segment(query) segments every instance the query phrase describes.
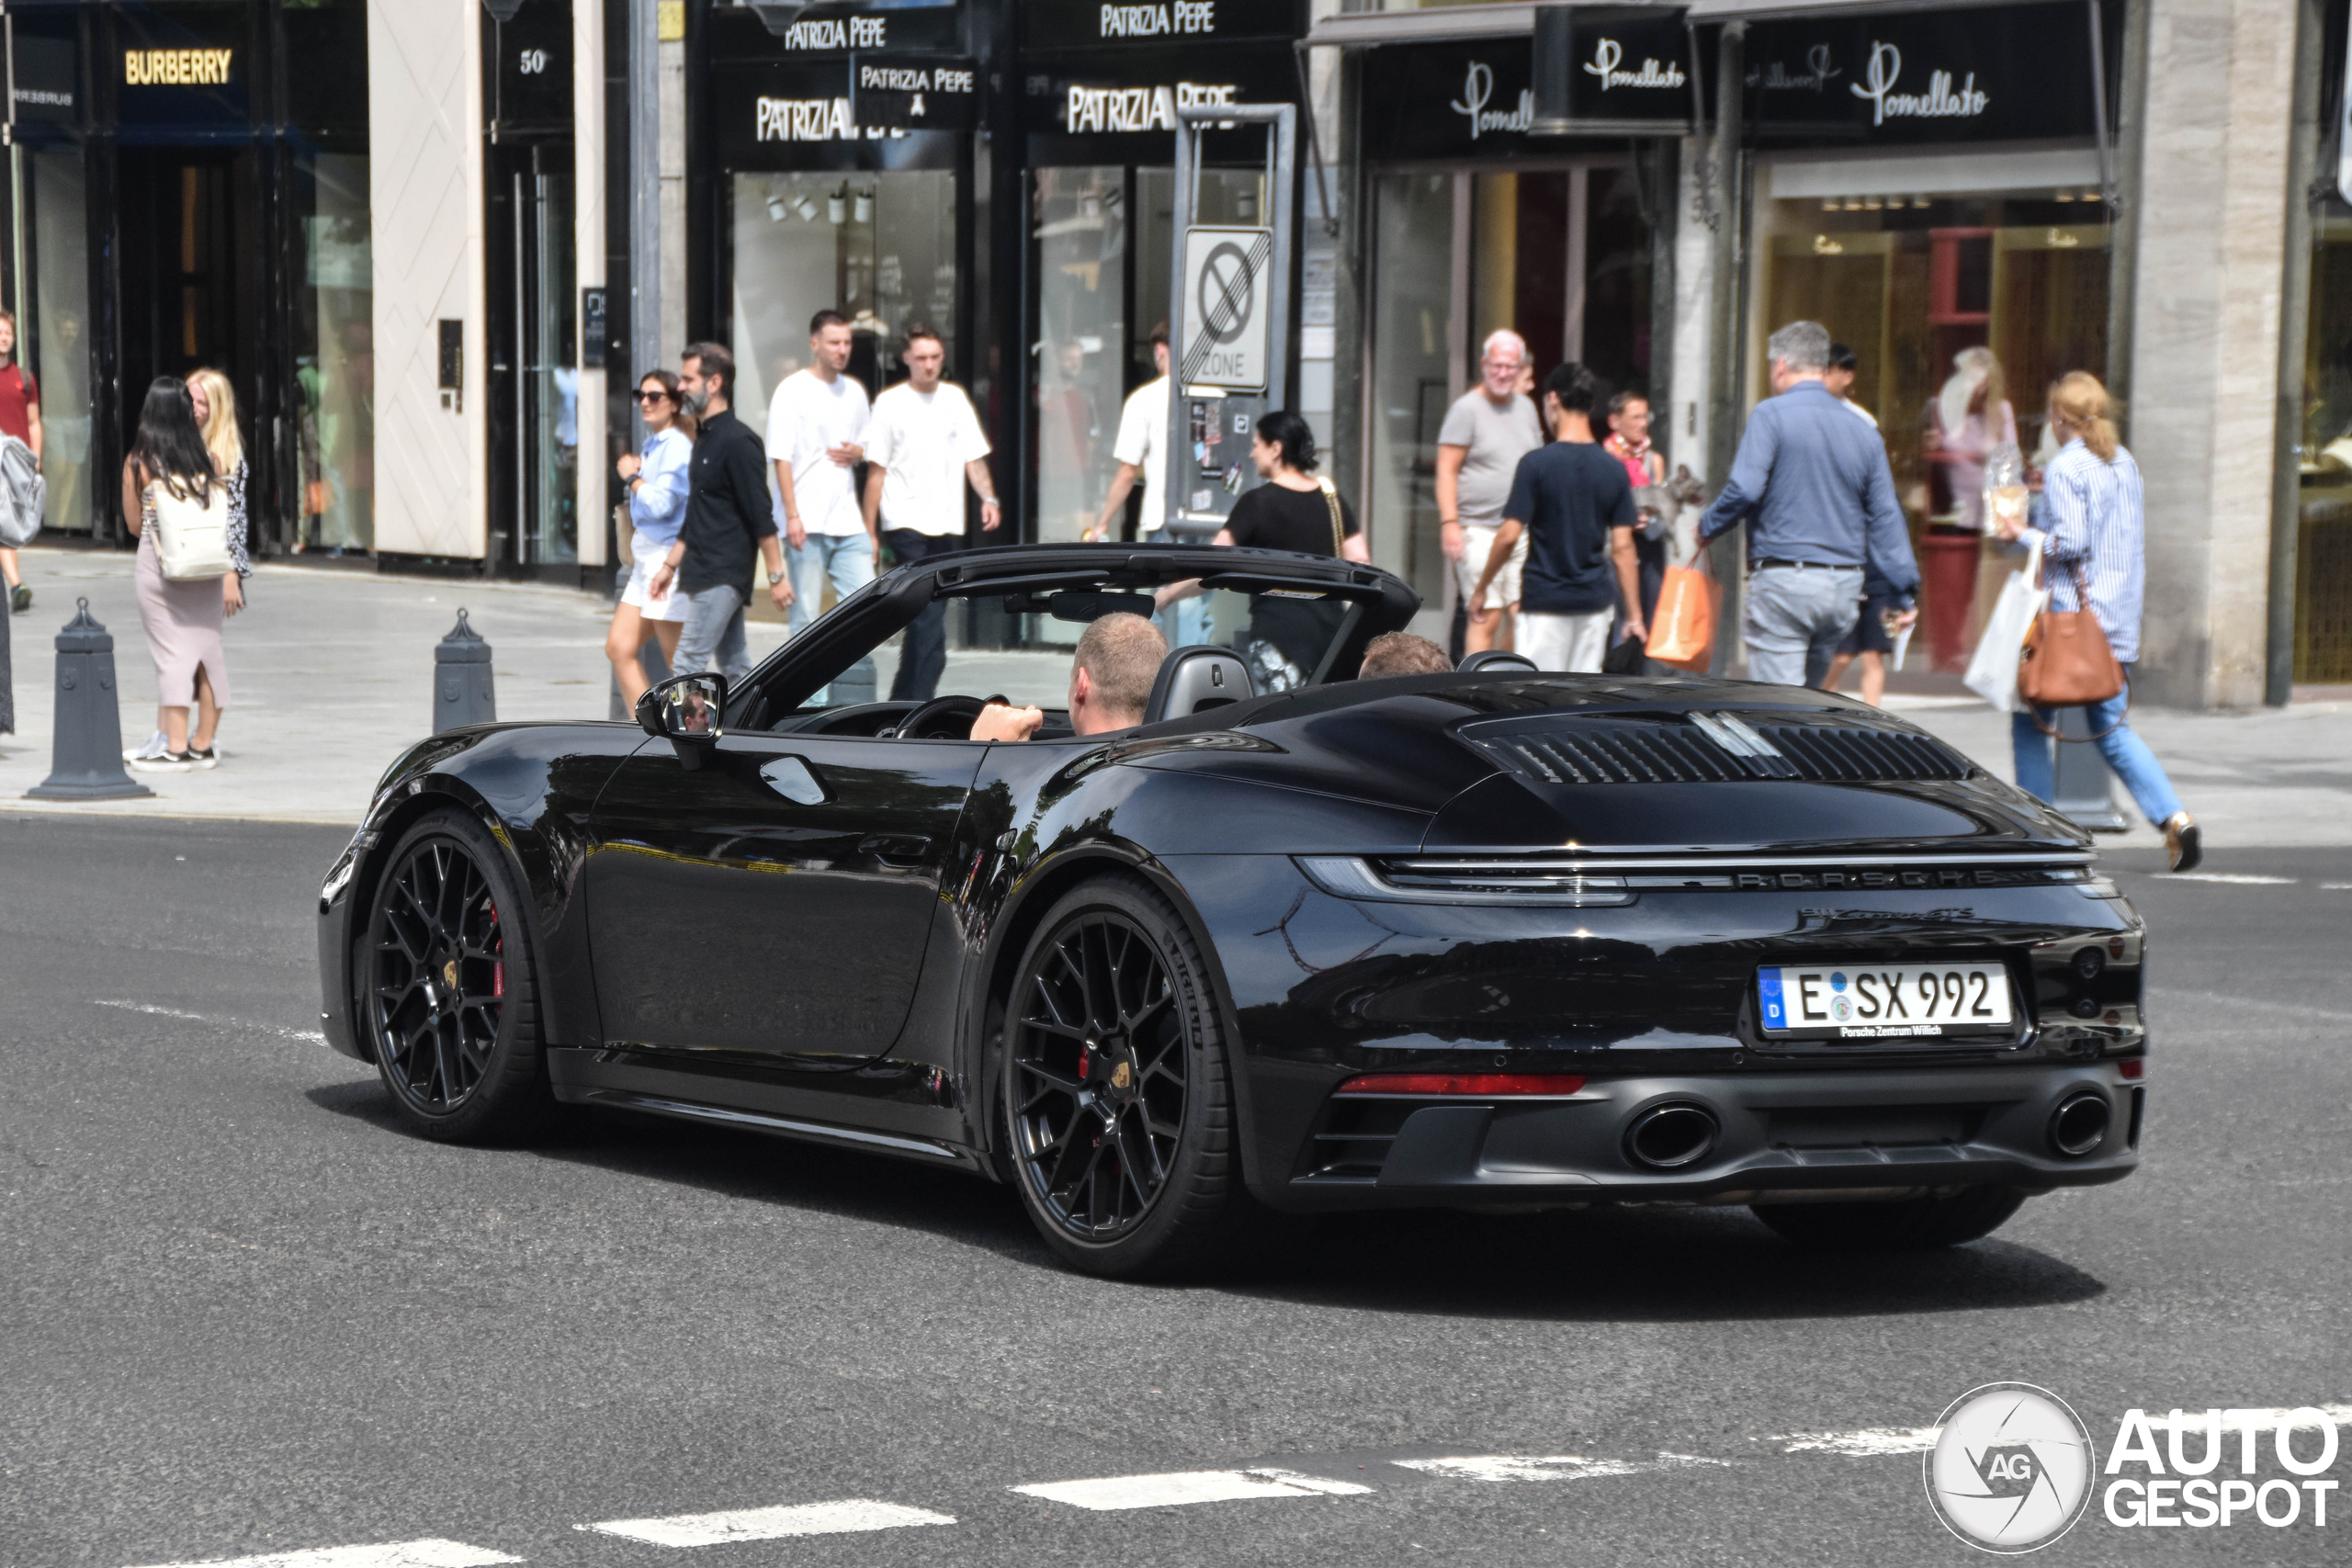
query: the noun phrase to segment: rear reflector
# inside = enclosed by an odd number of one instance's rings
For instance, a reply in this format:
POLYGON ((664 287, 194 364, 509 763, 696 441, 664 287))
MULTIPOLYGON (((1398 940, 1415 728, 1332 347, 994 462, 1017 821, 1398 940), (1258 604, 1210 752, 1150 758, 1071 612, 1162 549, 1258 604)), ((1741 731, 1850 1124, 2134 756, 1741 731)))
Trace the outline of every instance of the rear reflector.
POLYGON ((2126 1079, 2137 1079, 2142 1077, 2144 1069, 2144 1058, 2127 1058, 2117 1064, 2120 1077, 2126 1079))
POLYGON ((1346 1080, 1336 1092, 1341 1095, 1378 1095, 1496 1097, 1519 1096, 1564 1096, 1580 1092, 1587 1081, 1586 1076, 1561 1074, 1465 1074, 1405 1073, 1363 1075, 1346 1080))

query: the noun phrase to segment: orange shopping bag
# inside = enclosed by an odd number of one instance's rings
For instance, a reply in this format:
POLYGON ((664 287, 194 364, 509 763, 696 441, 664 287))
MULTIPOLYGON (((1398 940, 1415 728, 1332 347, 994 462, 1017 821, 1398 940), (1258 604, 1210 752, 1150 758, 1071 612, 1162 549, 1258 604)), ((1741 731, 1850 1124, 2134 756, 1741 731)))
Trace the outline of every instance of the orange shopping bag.
POLYGON ((1668 566, 1650 624, 1646 657, 1692 673, 1705 673, 1711 662, 1722 589, 1711 571, 1697 566, 1668 566))

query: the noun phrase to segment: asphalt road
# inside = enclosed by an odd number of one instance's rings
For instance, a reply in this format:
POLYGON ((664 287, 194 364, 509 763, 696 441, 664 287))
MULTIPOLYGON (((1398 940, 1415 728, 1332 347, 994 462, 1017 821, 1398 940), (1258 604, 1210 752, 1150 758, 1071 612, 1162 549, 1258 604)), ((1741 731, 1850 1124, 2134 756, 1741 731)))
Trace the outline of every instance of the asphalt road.
MULTIPOLYGON (((1279 1262, 1186 1288, 1102 1284, 1057 1269, 1007 1193, 968 1179, 702 1129, 599 1121, 531 1151, 440 1148, 401 1132, 373 1076, 317 1041, 310 902, 340 834, 287 826, 0 818, 0 1565, 119 1568, 420 1540, 405 1561, 710 1568, 810 1564, 1911 1563, 1979 1561, 1931 1517, 1910 1432, 1978 1383, 2028 1380, 2070 1400, 2104 1452, 2126 1408, 2304 1406, 2352 1401, 2352 1077, 2340 1021, 2352 1010, 2352 850, 2217 852, 2208 870, 2292 882, 2165 882, 2142 852, 2111 857, 2154 928, 2156 1040, 2144 1171, 2122 1187, 2039 1200, 1991 1240, 1946 1254, 1856 1260, 1798 1254, 1737 1210, 1332 1223, 1279 1262), (899 1528, 681 1548, 580 1526, 852 1499, 922 1512, 819 1513, 899 1528), (1012 1489, 1072 1480, 1260 1469, 1295 1474, 1205 1483, 1257 1496, 1103 1511, 1012 1489)), ((2351 1500, 2327 1526, 2118 1529, 2093 1509, 2046 1562, 2345 1562, 2351 1500)))

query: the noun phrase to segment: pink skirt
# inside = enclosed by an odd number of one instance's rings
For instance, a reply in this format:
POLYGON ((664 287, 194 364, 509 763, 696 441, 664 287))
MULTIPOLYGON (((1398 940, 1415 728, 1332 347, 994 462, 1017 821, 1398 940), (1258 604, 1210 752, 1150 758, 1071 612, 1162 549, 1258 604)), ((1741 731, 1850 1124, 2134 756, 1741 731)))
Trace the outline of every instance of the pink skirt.
POLYGON ((231 703, 222 641, 223 612, 222 582, 217 578, 175 581, 162 576, 151 527, 141 532, 135 567, 135 583, 142 624, 155 669, 162 707, 193 707, 197 671, 203 669, 216 704, 224 708, 231 703))

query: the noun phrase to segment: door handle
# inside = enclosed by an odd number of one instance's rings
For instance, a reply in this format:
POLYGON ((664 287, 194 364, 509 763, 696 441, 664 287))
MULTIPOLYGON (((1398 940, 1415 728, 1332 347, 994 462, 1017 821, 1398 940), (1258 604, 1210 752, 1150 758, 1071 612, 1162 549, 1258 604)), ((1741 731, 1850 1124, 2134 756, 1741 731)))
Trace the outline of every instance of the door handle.
POLYGON ((860 852, 886 864, 897 866, 920 864, 926 857, 933 842, 927 836, 875 835, 865 839, 859 845, 860 852))

